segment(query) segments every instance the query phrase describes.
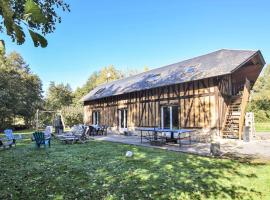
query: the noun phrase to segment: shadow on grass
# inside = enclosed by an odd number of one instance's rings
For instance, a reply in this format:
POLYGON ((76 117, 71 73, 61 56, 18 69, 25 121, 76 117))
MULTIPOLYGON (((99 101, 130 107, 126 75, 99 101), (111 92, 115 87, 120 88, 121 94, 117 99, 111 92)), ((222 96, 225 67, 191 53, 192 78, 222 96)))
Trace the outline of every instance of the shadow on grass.
POLYGON ((0 166, 1 170, 0 179, 0 199, 26 198, 45 199, 134 199, 201 199, 205 198, 212 199, 253 199, 262 195, 261 191, 246 186, 240 181, 250 182, 258 178, 254 171, 244 169, 254 166, 251 164, 246 164, 235 161, 223 159, 215 159, 155 149, 104 142, 91 141, 85 144, 63 145, 54 142, 51 148, 36 150, 33 145, 22 146, 12 150, 0 152, 0 166), (131 158, 126 158, 124 153, 128 150, 132 150, 135 155, 131 158))

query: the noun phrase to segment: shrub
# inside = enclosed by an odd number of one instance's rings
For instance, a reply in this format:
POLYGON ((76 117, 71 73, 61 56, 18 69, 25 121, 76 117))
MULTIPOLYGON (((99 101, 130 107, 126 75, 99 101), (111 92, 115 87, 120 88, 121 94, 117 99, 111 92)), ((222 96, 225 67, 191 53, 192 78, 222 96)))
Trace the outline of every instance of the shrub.
POLYGON ((71 106, 63 107, 61 111, 62 111, 63 118, 65 125, 70 127, 76 124, 82 124, 83 122, 83 107, 80 105, 74 105, 76 106, 71 106))
POLYGON ((258 111, 254 112, 254 117, 256 122, 266 122, 270 121, 267 111, 263 110, 256 110, 258 111))

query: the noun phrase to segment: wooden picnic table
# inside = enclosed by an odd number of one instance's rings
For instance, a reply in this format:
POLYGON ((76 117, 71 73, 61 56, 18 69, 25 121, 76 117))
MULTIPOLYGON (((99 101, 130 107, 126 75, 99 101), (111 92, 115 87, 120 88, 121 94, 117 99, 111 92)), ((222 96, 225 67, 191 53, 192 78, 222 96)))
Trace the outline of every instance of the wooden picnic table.
MULTIPOLYGON (((191 134, 189 134, 195 131, 196 130, 190 129, 167 129, 155 127, 140 127, 135 129, 136 131, 140 131, 141 133, 141 144, 142 142, 143 136, 143 132, 150 132, 154 135, 153 136, 152 138, 155 140, 158 140, 158 135, 159 133, 162 134, 165 132, 166 133, 171 133, 170 138, 170 139, 174 139, 179 140, 179 146, 181 146, 181 139, 189 138, 189 142, 191 145, 191 134), (188 135, 183 137, 181 136, 185 134, 187 134, 188 135), (177 135, 175 139, 175 134, 177 135)), ((167 134, 166 136, 162 136, 159 138, 167 138, 167 134)))

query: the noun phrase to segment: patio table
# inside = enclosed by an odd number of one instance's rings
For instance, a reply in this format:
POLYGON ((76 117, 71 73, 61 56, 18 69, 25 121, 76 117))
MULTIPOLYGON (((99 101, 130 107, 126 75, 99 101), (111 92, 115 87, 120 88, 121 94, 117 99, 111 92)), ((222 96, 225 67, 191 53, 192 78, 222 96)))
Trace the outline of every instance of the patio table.
MULTIPOLYGON (((157 140, 158 138, 158 133, 162 133, 161 134, 165 132, 166 133, 171 133, 171 139, 174 139, 179 140, 179 146, 181 146, 181 139, 189 138, 190 145, 191 143, 191 134, 189 133, 196 131, 192 129, 165 129, 153 127, 141 127, 134 130, 142 132, 141 133, 141 142, 142 144, 143 132, 152 132, 154 140, 157 140), (181 136, 185 134, 187 134, 187 136, 183 137, 181 136), (175 133, 177 136, 177 138, 175 138, 175 133)), ((166 135, 165 137, 167 137, 166 135)))

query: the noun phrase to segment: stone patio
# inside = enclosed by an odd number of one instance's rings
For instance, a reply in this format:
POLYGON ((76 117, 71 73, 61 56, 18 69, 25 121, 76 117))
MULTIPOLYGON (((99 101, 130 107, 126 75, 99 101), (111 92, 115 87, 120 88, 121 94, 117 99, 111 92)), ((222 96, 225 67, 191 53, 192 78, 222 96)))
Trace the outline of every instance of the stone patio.
MULTIPOLYGON (((127 136, 116 134, 109 134, 106 136, 95 136, 90 138, 99 141, 105 141, 121 143, 135 145, 162 149, 171 151, 175 151, 194 154, 205 156, 210 156, 210 143, 205 143, 192 141, 190 146, 189 141, 185 140, 182 141, 182 145, 180 148, 178 144, 171 144, 171 143, 161 146, 156 146, 150 145, 149 141, 143 138, 142 143, 140 136, 127 136)), ((244 157, 264 159, 270 160, 270 140, 257 140, 246 142, 238 140, 226 139, 221 139, 219 140, 221 147, 221 155, 223 156, 230 155, 234 155, 238 157, 244 157)))

